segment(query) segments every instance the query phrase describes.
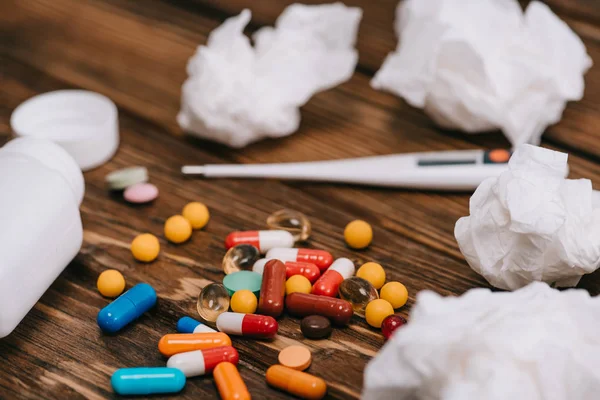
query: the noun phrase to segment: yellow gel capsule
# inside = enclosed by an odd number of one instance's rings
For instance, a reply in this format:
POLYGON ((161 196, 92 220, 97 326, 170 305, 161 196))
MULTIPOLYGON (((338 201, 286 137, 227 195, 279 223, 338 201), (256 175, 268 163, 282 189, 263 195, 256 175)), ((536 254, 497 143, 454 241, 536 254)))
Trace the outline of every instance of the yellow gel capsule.
POLYGON ((102 296, 113 298, 118 296, 123 293, 126 285, 125 280, 123 276, 119 271, 115 270, 106 270, 101 273, 98 278, 97 283, 97 287, 102 296))
POLYGON ((257 306, 257 299, 253 292, 249 290, 240 290, 235 292, 231 298, 230 303, 231 308, 233 312, 248 314, 252 314, 256 312, 257 306))
POLYGON ((370 225, 366 222, 361 220, 356 220, 349 223, 345 228, 344 232, 344 236, 345 240, 349 247, 356 249, 362 249, 368 247, 372 240, 373 236, 372 229, 370 225))
POLYGON ((312 289, 312 285, 309 279, 302 275, 293 275, 285 282, 286 295, 297 292, 302 293, 310 294, 312 289))
POLYGON ((382 287, 380 293, 381 298, 388 301, 393 307, 395 309, 399 308, 405 305, 408 299, 408 292, 406 288, 402 283, 398 282, 389 282, 382 287))
POLYGON ((373 327, 380 328, 383 320, 388 316, 394 314, 394 310, 391 304, 387 301, 383 299, 377 299, 370 302, 367 306, 365 310, 365 314, 367 323, 373 327))
POLYGON ((192 233, 192 227, 189 221, 180 215, 176 215, 169 218, 165 223, 164 229, 164 233, 167 239, 172 242, 177 244, 182 243, 188 240, 192 233))
POLYGON ((200 229, 204 227, 208 222, 210 218, 210 214, 208 208, 203 203, 197 202, 190 202, 184 207, 182 212, 182 216, 189 221, 193 229, 200 229))
POLYGON ((159 253, 160 249, 160 245, 158 239, 152 234, 147 233, 139 235, 132 241, 130 249, 135 259, 139 261, 146 262, 150 262, 156 259, 159 253))
POLYGON ((376 289, 380 289, 384 285, 386 277, 386 274, 383 268, 380 264, 373 262, 367 262, 360 267, 357 272, 356 276, 364 279, 370 282, 376 289))

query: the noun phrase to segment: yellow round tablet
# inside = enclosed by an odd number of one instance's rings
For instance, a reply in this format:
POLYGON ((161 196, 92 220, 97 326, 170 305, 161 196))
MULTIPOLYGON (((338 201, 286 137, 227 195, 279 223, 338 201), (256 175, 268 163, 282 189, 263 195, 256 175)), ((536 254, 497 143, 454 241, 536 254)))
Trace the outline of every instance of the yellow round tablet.
POLYGON ((306 369, 310 366, 312 357, 309 349, 303 346, 296 345, 292 345, 283 349, 279 354, 278 359, 280 364, 289 368, 297 370, 302 371, 306 369))
POLYGON ((391 304, 387 301, 383 299, 377 299, 368 303, 368 304, 365 310, 365 315, 367 323, 373 327, 380 328, 383 320, 388 316, 394 314, 394 310, 391 304))
POLYGON ((406 288, 402 283, 398 282, 389 282, 381 288, 380 295, 381 298, 388 301, 393 307, 395 309, 399 308, 405 305, 408 299, 408 292, 406 288))
POLYGON ((345 240, 349 247, 356 249, 362 249, 368 247, 372 240, 373 236, 372 229, 370 225, 366 222, 361 220, 356 220, 349 223, 345 228, 344 232, 344 236, 345 240))
POLYGON ((183 208, 182 215, 185 218, 189 221, 193 229, 200 229, 204 227, 208 222, 210 218, 210 214, 208 208, 203 203, 197 202, 190 202, 183 208))
POLYGON ((172 242, 177 244, 182 243, 188 240, 192 233, 192 227, 190 223, 187 219, 180 215, 176 215, 169 218, 165 223, 164 229, 164 233, 167 239, 172 242))
POLYGON ((366 280, 370 282, 376 289, 380 289, 384 284, 386 279, 386 275, 385 271, 381 265, 377 263, 373 262, 367 262, 360 267, 355 275, 366 280))
POLYGON ((293 275, 285 282, 286 295, 296 292, 301 293, 310 294, 312 289, 312 285, 309 279, 302 275, 293 275))
POLYGON ((235 292, 231 298, 230 302, 230 306, 233 311, 239 313, 251 314, 255 312, 257 308, 257 299, 253 292, 249 290, 240 290, 235 292))
POLYGON ((124 290, 126 285, 125 280, 123 276, 119 271, 115 270, 104 270, 99 276, 97 282, 97 287, 102 296, 113 298, 119 296, 124 290))
POLYGON ((150 262, 155 260, 158 256, 160 249, 160 245, 157 237, 149 233, 145 233, 137 236, 132 242, 130 248, 133 255, 135 259, 139 261, 146 262, 150 262))

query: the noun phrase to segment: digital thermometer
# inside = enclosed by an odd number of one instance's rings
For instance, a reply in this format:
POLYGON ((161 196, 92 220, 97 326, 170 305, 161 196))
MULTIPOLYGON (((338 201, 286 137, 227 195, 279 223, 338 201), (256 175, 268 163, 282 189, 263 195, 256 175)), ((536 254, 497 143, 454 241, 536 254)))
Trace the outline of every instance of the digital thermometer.
POLYGON ((420 189, 458 191, 473 191, 485 178, 497 176, 507 169, 507 163, 511 155, 510 151, 502 149, 489 150, 472 150, 432 152, 389 155, 326 161, 264 164, 236 164, 189 166, 182 167, 182 174, 199 175, 209 178, 268 178, 313 181, 319 181, 390 187, 420 189))

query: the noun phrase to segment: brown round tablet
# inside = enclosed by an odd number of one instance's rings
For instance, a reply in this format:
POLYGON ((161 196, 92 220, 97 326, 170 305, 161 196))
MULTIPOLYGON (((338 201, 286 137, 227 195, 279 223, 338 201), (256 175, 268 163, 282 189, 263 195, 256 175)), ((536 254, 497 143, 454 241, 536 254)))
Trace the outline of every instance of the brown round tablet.
POLYGON ((294 345, 284 348, 279 354, 278 359, 280 364, 289 368, 297 370, 302 371, 306 369, 310 366, 311 360, 311 353, 309 349, 303 346, 294 345))
POLYGON ((322 316, 316 315, 312 315, 304 318, 301 323, 301 330, 303 334, 306 338, 313 339, 320 339, 328 337, 332 331, 331 322, 326 318, 322 316))

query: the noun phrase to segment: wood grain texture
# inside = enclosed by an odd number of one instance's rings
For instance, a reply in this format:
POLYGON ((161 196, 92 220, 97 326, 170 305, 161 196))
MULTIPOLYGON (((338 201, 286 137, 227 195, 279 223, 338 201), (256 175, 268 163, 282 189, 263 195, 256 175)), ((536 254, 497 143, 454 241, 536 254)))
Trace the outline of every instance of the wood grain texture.
MULTIPOLYGON (((35 94, 62 88, 82 88, 98 91, 111 97, 119 106, 122 143, 115 158, 100 168, 86 173, 86 195, 81 208, 85 232, 83 249, 12 335, 0 341, 1 366, 0 398, 95 399, 114 398, 108 378, 117 367, 165 365, 155 345, 162 334, 173 332, 177 319, 183 315, 196 316, 195 299, 202 286, 222 279, 223 238, 231 231, 264 227, 267 215, 285 206, 309 215, 315 232, 308 245, 362 262, 374 260, 383 263, 390 279, 402 281, 410 290, 409 304, 400 311, 406 317, 418 291, 426 289, 449 295, 488 285, 464 262, 453 236, 454 221, 468 213, 468 195, 416 192, 337 185, 264 181, 186 179, 178 173, 182 164, 316 160, 415 151, 508 146, 500 134, 473 136, 437 130, 425 115, 390 95, 372 90, 369 86, 370 75, 395 43, 391 27, 395 2, 381 1, 367 8, 365 0, 348 3, 365 6, 365 19, 361 27, 361 68, 349 82, 314 97, 302 110, 301 130, 287 139, 262 141, 243 150, 231 150, 219 145, 183 137, 175 122, 187 59, 213 28, 249 2, 235 0, 183 2, 170 1, 10 0, 0 3, 0 135, 4 140, 10 136, 9 117, 15 106, 35 94), (130 285, 143 281, 154 285, 159 295, 159 306, 117 336, 101 335, 95 322, 96 313, 109 302, 98 294, 94 284, 99 273, 110 267, 122 271, 130 285), (154 204, 133 208, 105 190, 104 176, 113 170, 130 165, 145 165, 162 194, 154 204), (195 232, 189 244, 171 245, 162 238, 163 222, 191 200, 206 202, 213 217, 205 230, 195 232), (343 226, 356 217, 372 223, 376 239, 369 249, 357 253, 343 245, 343 226), (132 237, 144 231, 160 236, 162 251, 158 261, 147 265, 134 262, 128 248, 132 237)), ((310 371, 328 381, 328 398, 359 398, 364 366, 383 344, 380 333, 355 316, 350 327, 336 330, 329 341, 308 341, 301 336, 298 319, 284 317, 277 341, 267 342, 233 339, 241 355, 240 371, 255 399, 287 398, 286 394, 267 388, 264 379, 265 369, 276 361, 278 351, 289 344, 304 343, 314 352, 310 371)), ((587 76, 588 88, 583 102, 569 105, 562 122, 549 130, 545 144, 559 150, 573 150, 570 161, 572 177, 588 177, 600 183, 600 146, 595 128, 598 117, 600 68, 594 67, 587 76)), ((592 57, 600 55, 599 28, 589 19, 578 18, 576 12, 567 14, 569 23, 582 33, 592 57)), ((251 3, 255 18, 253 29, 272 22, 287 3, 261 0, 251 3)), ((210 377, 192 379, 178 398, 214 398, 218 395, 210 377)), ((581 285, 595 295, 600 293, 600 280, 597 273, 583 278, 581 285)))

